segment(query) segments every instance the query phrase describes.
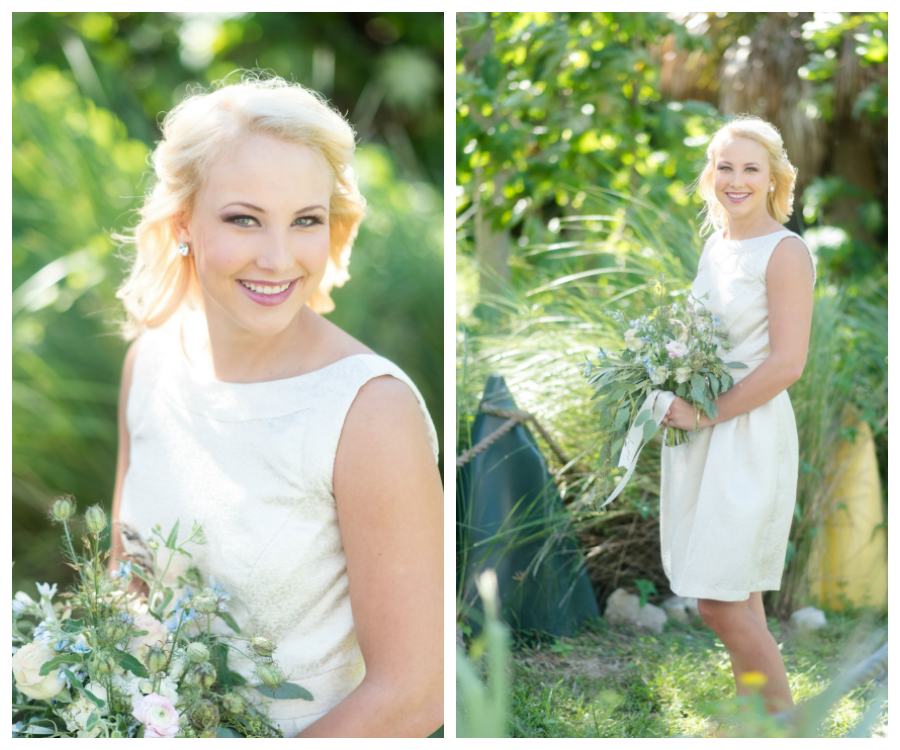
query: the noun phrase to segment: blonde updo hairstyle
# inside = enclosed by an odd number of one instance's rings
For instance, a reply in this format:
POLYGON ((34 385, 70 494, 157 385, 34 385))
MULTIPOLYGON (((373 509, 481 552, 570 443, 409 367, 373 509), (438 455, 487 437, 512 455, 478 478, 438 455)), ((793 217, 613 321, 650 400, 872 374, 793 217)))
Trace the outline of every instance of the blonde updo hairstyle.
POLYGON ((155 328, 165 323, 182 305, 202 310, 202 300, 193 255, 183 257, 176 252, 175 223, 189 221, 212 162, 232 152, 247 137, 261 134, 314 148, 325 160, 334 180, 329 209, 330 248, 326 274, 307 304, 316 312, 327 312, 335 308, 329 292, 346 281, 350 252, 366 207, 350 165, 355 148, 355 135, 349 123, 317 93, 278 77, 262 77, 257 73, 244 72, 240 82, 231 84, 222 80, 214 90, 193 93, 166 115, 162 127, 163 137, 151 157, 156 181, 139 212, 140 220, 131 237, 116 238, 134 244, 136 251, 129 277, 116 295, 123 300, 128 315, 122 330, 127 339, 135 338, 144 328, 155 328))
POLYGON ((715 163, 717 150, 726 139, 734 137, 748 138, 762 146, 768 153, 770 175, 774 182, 775 191, 767 193, 767 208, 770 216, 782 225, 787 221, 792 212, 797 171, 789 161, 780 133, 773 125, 753 115, 738 115, 720 128, 709 143, 706 152, 706 163, 696 183, 698 195, 706 202, 701 215, 705 213, 701 234, 724 229, 727 223, 725 210, 715 194, 715 163))

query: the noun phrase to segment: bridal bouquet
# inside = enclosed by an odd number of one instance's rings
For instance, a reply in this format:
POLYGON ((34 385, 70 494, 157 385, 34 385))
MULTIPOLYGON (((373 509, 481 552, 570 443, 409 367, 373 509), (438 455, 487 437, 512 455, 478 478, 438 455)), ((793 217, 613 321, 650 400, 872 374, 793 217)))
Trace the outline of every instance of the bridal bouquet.
MULTIPOLYGON (((635 461, 640 447, 630 446, 625 441, 645 443, 658 431, 660 415, 656 415, 649 397, 656 391, 674 394, 700 409, 711 419, 717 416, 716 398, 734 385, 728 369, 746 368, 741 362, 723 362, 716 349, 729 349, 728 336, 717 318, 687 290, 680 292, 681 302, 670 302, 665 290, 665 275, 661 274, 649 282, 653 298, 653 308, 649 313, 629 321, 617 310, 611 317, 623 330, 624 349, 618 352, 599 350, 597 357, 584 365, 584 374, 595 391, 593 398, 598 399, 599 427, 604 442, 604 462, 613 462, 620 457, 619 466, 635 461)), ((685 430, 667 427, 665 438, 666 446, 677 446, 689 439, 685 430)), ((670 395, 660 403, 672 403, 670 395)))
POLYGON ((84 516, 83 554, 76 553, 71 527, 75 508, 74 498, 65 495, 54 502, 50 517, 64 527, 64 556, 78 574, 73 591, 57 595, 57 585, 37 584, 38 601, 19 591, 13 601, 13 737, 118 737, 129 738, 250 737, 279 737, 283 736, 252 697, 253 689, 272 698, 313 698, 305 689, 287 682, 272 657, 276 646, 264 636, 242 637, 237 624, 227 611, 228 594, 211 578, 206 586, 194 566, 177 579, 178 592, 162 583, 174 556, 191 556, 184 546, 205 543, 201 527, 195 524, 185 539, 178 541, 178 522, 166 537, 157 525, 141 559, 122 563, 117 572, 107 573, 106 564, 109 552, 101 552, 101 537, 108 524, 101 507, 89 507, 84 516), (236 651, 255 661, 258 684, 251 684, 228 666, 228 655, 236 651), (214 617, 223 620, 235 635, 223 635, 210 630, 214 617), (149 592, 146 596, 129 590, 134 576, 145 582, 149 592), (170 552, 164 571, 159 571, 155 552, 162 547, 170 552))

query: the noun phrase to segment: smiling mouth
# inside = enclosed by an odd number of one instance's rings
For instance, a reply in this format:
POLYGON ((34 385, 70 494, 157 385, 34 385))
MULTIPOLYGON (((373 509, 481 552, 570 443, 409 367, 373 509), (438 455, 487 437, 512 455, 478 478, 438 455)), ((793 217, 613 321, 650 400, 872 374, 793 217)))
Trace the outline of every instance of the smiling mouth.
POLYGON ((750 193, 748 192, 746 193, 725 193, 731 200, 739 201, 749 197, 750 193))
POLYGON ((269 283, 253 282, 242 280, 238 280, 244 287, 256 293, 267 295, 275 295, 285 291, 296 280, 280 283, 269 283))

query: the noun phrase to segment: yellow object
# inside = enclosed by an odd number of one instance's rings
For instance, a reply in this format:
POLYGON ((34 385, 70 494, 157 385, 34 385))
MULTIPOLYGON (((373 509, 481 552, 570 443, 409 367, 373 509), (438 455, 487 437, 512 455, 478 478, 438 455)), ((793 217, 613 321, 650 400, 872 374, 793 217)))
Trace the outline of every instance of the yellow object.
POLYGON ((834 509, 826 518, 811 552, 809 567, 810 594, 825 608, 838 611, 846 606, 887 608, 887 540, 876 454, 871 428, 867 423, 861 422, 856 426, 857 432, 855 442, 844 441, 837 450, 834 459, 835 475, 830 507, 834 509))

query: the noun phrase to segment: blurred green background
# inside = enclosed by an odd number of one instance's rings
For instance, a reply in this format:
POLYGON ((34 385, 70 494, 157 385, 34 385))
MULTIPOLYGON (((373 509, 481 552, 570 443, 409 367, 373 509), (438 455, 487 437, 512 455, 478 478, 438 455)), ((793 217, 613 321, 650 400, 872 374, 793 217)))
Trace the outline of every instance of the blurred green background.
POLYGON ((443 110, 443 13, 12 13, 13 98, 13 382, 13 586, 34 594, 34 581, 67 582, 58 550, 59 534, 46 521, 45 508, 60 493, 74 493, 81 507, 99 502, 109 509, 115 476, 117 397, 125 344, 115 331, 123 311, 114 295, 127 266, 109 235, 134 224, 134 210, 153 181, 146 158, 160 136, 157 124, 193 84, 207 85, 236 69, 260 67, 324 93, 357 129, 360 143, 356 166, 369 208, 354 246, 348 283, 333 294, 337 309, 328 318, 406 371, 423 393, 439 435, 443 436, 443 110))

